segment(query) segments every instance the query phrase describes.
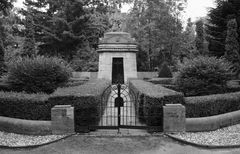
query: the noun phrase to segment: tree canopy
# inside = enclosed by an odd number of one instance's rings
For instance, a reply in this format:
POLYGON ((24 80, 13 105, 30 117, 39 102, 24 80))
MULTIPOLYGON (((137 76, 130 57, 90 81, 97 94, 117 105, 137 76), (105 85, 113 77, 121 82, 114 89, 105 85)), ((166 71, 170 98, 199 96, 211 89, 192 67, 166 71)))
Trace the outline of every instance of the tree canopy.
POLYGON ((231 19, 235 18, 237 22, 238 26, 238 33, 239 35, 240 15, 240 1, 238 0, 217 0, 215 1, 216 5, 216 8, 212 8, 209 12, 208 16, 209 16, 208 22, 206 30, 207 35, 207 39, 209 43, 209 48, 210 54, 214 55, 215 56, 223 56, 225 52, 225 42, 227 34, 227 24, 229 19, 231 19))
POLYGON ((171 63, 172 61, 172 55, 177 51, 179 44, 178 38, 182 31, 182 24, 179 18, 182 10, 182 6, 186 2, 181 0, 175 1, 170 0, 166 1, 162 0, 142 0, 144 1, 135 0, 134 5, 128 16, 127 22, 126 31, 131 33, 137 40, 139 44, 140 51, 138 54, 138 70, 152 70, 156 67, 160 66, 161 62, 165 60, 171 63))
POLYGON ((50 55, 60 56, 67 60, 71 60, 77 52, 79 48, 83 48, 87 46, 95 48, 97 47, 98 40, 109 27, 109 23, 107 17, 104 13, 104 8, 99 2, 97 6, 89 2, 82 0, 42 0, 34 1, 30 0, 26 0, 25 3, 28 9, 21 11, 24 16, 31 16, 33 19, 35 35, 36 42, 40 43, 39 44, 39 54, 43 54, 50 55))

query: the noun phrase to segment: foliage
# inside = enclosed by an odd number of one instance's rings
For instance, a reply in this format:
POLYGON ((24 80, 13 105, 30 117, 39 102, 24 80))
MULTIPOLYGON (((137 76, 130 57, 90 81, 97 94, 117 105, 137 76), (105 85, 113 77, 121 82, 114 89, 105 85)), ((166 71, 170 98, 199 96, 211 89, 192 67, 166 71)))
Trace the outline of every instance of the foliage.
POLYGON ((8 12, 11 7, 12 9, 13 5, 14 4, 12 4, 14 0, 1 0, 0 3, 0 12, 4 14, 5 15, 6 15, 10 12, 8 12))
POLYGON ((182 104, 184 100, 183 101, 183 96, 182 94, 172 90, 165 88, 160 85, 155 85, 149 82, 147 82, 140 80, 132 80, 129 83, 129 84, 130 89, 140 98, 136 98, 138 99, 140 103, 135 105, 140 109, 137 111, 139 114, 139 118, 145 120, 147 125, 150 126, 162 126, 163 109, 163 105, 168 104, 182 104))
POLYGON ((150 71, 161 64, 162 61, 167 60, 171 63, 172 61, 172 57, 173 53, 177 51, 178 47, 178 37, 182 30, 182 26, 180 20, 178 19, 179 15, 175 16, 173 10, 182 12, 179 10, 174 10, 178 8, 173 9, 175 4, 174 1, 168 3, 163 0, 158 1, 154 0, 146 0, 142 1, 134 0, 134 5, 128 16, 126 20, 126 27, 125 31, 130 32, 133 37, 139 42, 139 47, 140 49, 137 56, 138 58, 138 62, 142 62, 138 66, 138 71, 146 70, 150 71), (143 67, 147 64, 147 68, 143 67))
POLYGON ((8 79, 7 79, 10 85, 14 90, 19 91, 25 91, 29 93, 39 93, 37 92, 52 93, 58 87, 67 82, 71 75, 71 68, 62 59, 50 57, 50 58, 45 57, 41 56, 38 56, 34 58, 20 58, 16 61, 12 61, 8 66, 8 79))
POLYGON ((96 51, 93 49, 86 48, 78 50, 77 54, 74 57, 70 64, 72 68, 76 71, 92 71, 94 72, 98 70, 98 55, 96 51))
MULTIPOLYGON (((224 56, 225 52, 225 42, 227 34, 227 25, 229 18, 236 18, 238 24, 238 28, 236 29, 239 29, 240 22, 240 18, 239 14, 240 6, 239 0, 216 0, 215 2, 216 4, 216 8, 212 8, 209 12, 208 16, 209 16, 208 22, 206 30, 207 35, 207 39, 209 43, 209 48, 210 54, 219 57, 224 56)), ((238 31, 238 35, 239 33, 240 31, 238 31)))
POLYGON ((150 82, 154 84, 169 84, 167 85, 172 84, 173 80, 173 78, 153 78, 147 81, 150 82))
MULTIPOLYGON (((5 50, 3 45, 3 41, 1 39, 0 41, 0 75, 2 75, 5 69, 4 68, 4 56, 5 50)), ((1 24, 0 26, 1 28, 1 24)))
POLYGON ((39 94, 32 94, 9 92, 0 92, 0 116, 4 116, 8 117, 24 119, 31 120, 51 120, 51 108, 57 105, 72 105, 75 109, 75 117, 76 131, 79 131, 80 126, 86 126, 94 124, 98 124, 100 117, 99 105, 101 101, 101 95, 106 88, 108 87, 110 82, 105 80, 95 80, 97 81, 92 81, 83 85, 79 86, 72 87, 66 88, 59 88, 53 95, 39 94))
POLYGON ((180 37, 179 41, 181 42, 179 47, 178 51, 174 54, 177 59, 178 60, 182 63, 184 60, 184 58, 188 58, 193 57, 198 54, 197 49, 196 51, 195 40, 195 33, 194 24, 191 20, 191 18, 190 17, 187 21, 187 25, 185 29, 180 36, 180 37))
POLYGON ((91 81, 83 85, 79 86, 64 88, 59 88, 53 95, 49 100, 50 104, 61 105, 65 104, 66 105, 70 105, 74 106, 75 110, 75 118, 76 130, 80 132, 81 126, 87 126, 98 125, 99 122, 104 110, 105 106, 101 106, 102 100, 101 96, 105 90, 110 84, 110 82, 106 80, 94 80, 96 81, 91 81), (101 111, 100 107, 102 107, 101 111))
POLYGON ((51 113, 46 113, 46 108, 47 108, 51 109, 47 101, 49 97, 48 95, 44 94, 29 94, 23 93, 9 92, 5 92, 1 91, 0 94, 0 104, 1 106, 0 111, 0 115, 3 116, 9 117, 16 118, 31 120, 47 120, 46 116, 51 113))
POLYGON ((103 13, 105 9, 103 4, 96 2, 96 5, 90 2, 92 1, 66 0, 54 1, 56 0, 43 1, 37 0, 39 1, 26 0, 25 4, 28 10, 23 10, 21 11, 24 16, 28 16, 29 15, 33 17, 36 43, 39 43, 39 54, 44 54, 54 56, 60 56, 69 61, 73 59, 80 47, 81 48, 85 48, 86 46, 92 48, 97 48, 98 40, 109 27, 109 23, 106 14, 103 13))
POLYGON ((35 57, 36 55, 35 41, 34 34, 34 26, 33 19, 29 14, 27 17, 26 15, 25 24, 25 38, 23 46, 21 53, 21 56, 24 57, 35 57))
POLYGON ((235 111, 240 109, 240 103, 239 105, 240 97, 240 92, 237 92, 233 93, 221 94, 204 96, 190 97, 185 97, 186 116, 189 117, 204 117, 211 116, 215 115, 222 114, 229 112, 235 111))
POLYGON ((1 16, 0 21, 0 73, 1 76, 4 71, 5 73, 7 69, 4 63, 7 63, 9 59, 13 58, 14 56, 14 54, 17 49, 16 43, 15 41, 18 36, 15 36, 14 33, 13 27, 14 27, 20 23, 20 19, 19 18, 14 11, 15 11, 14 9, 10 10, 8 8, 8 12, 7 16, 1 16))
POLYGON ((225 56, 228 60, 234 64, 235 69, 238 74, 239 70, 240 63, 239 46, 238 38, 237 27, 238 29, 237 23, 235 19, 233 19, 229 21, 227 27, 228 27, 227 32, 227 34, 225 44, 225 56))
POLYGON ((204 53, 204 26, 203 28, 204 24, 202 20, 198 20, 196 23, 196 38, 195 42, 196 44, 196 48, 202 56, 204 53))
POLYGON ((175 84, 187 95, 200 95, 213 94, 225 91, 227 87, 226 83, 232 76, 231 67, 232 65, 224 59, 220 58, 219 59, 215 57, 198 56, 193 59, 186 60, 183 64, 180 64, 179 69, 179 71, 175 79, 175 84))
POLYGON ((158 77, 165 78, 172 78, 173 76, 171 71, 170 68, 169 68, 167 63, 165 62, 163 62, 159 70, 159 72, 158 77))

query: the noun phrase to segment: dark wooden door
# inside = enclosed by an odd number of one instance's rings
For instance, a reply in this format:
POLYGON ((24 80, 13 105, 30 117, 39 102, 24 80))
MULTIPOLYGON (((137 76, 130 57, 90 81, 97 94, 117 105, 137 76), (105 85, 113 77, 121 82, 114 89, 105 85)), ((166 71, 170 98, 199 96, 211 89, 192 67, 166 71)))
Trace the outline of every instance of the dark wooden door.
POLYGON ((117 83, 121 84, 124 84, 124 69, 123 62, 123 58, 113 58, 112 69, 112 84, 119 84, 117 83))

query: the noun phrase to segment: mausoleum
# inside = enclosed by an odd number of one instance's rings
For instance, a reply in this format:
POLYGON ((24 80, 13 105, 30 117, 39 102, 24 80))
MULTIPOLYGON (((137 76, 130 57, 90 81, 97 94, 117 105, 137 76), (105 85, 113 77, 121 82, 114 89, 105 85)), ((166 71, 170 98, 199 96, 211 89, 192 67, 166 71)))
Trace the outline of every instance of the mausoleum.
POLYGON ((113 84, 118 82, 122 83, 126 83, 129 78, 137 78, 137 70, 136 57, 137 47, 135 39, 131 37, 129 33, 123 32, 107 32, 109 33, 105 33, 103 38, 101 38, 99 44, 97 52, 99 53, 99 67, 98 78, 103 78, 111 80, 113 84))

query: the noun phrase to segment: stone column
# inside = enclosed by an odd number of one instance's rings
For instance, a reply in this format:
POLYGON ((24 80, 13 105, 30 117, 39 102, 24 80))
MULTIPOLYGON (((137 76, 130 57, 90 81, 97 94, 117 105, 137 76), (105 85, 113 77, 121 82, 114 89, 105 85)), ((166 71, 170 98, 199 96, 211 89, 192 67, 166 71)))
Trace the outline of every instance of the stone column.
POLYGON ((163 107, 163 131, 166 132, 184 132, 186 128, 185 108, 182 104, 165 104, 167 105, 163 107))
POLYGON ((52 134, 73 134, 75 132, 74 121, 74 107, 71 107, 71 105, 56 105, 51 109, 51 113, 52 129, 52 134))

